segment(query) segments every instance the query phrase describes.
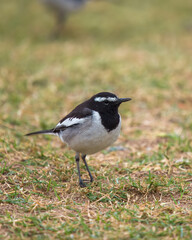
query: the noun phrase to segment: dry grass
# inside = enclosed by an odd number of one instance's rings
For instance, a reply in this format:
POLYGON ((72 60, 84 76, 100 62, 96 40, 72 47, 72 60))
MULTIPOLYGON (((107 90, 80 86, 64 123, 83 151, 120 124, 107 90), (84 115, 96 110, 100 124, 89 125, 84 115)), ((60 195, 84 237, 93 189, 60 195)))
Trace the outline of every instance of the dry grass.
MULTIPOLYGON (((191 211, 192 207, 192 116, 191 107, 192 71, 191 67, 192 57, 192 19, 191 15, 192 5, 189 1, 168 1, 164 5, 161 0, 149 1, 131 1, 125 0, 109 2, 101 1, 90 3, 87 8, 70 18, 62 37, 56 41, 49 38, 52 26, 52 17, 40 6, 34 2, 27 3, 23 0, 3 2, 0 10, 3 21, 0 22, 1 39, 0 44, 0 100, 2 104, 0 110, 0 238, 5 239, 156 239, 191 239, 192 217, 191 211), (30 139, 23 136, 26 132, 52 127, 69 111, 77 104, 98 91, 113 91, 122 97, 130 97, 134 100, 121 106, 122 124, 122 134, 114 146, 90 157, 88 162, 95 179, 94 183, 83 189, 79 189, 76 167, 74 160, 74 152, 62 144, 59 139, 48 136, 38 136, 30 139)), ((85 169, 81 166, 84 178, 88 177, 85 169)))

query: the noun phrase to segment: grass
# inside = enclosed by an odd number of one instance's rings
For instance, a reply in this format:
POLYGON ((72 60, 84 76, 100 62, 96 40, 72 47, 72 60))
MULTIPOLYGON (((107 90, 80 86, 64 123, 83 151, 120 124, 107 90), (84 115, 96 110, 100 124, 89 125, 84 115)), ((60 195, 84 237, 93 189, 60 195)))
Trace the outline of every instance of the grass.
MULTIPOLYGON (((191 79, 192 45, 191 38, 192 32, 191 1, 168 0, 165 3, 159 0, 135 1, 126 0, 116 1, 100 1, 90 2, 85 9, 71 16, 65 27, 62 37, 54 40, 50 37, 53 26, 53 17, 36 1, 9 1, 1 0, 0 41, 0 161, 0 239, 7 239, 191 239, 192 233, 192 163, 192 113, 191 109, 192 99, 191 95, 192 83, 191 79), (24 137, 25 133, 41 129, 51 128, 69 111, 76 105, 99 91, 111 91, 122 97, 130 97, 134 100, 121 106, 120 110, 122 117, 122 128, 121 135, 115 145, 88 158, 89 165, 95 180, 84 189, 79 188, 76 167, 74 159, 74 152, 61 143, 59 139, 50 136, 24 137)), ((84 179, 88 177, 82 163, 81 167, 84 179)))

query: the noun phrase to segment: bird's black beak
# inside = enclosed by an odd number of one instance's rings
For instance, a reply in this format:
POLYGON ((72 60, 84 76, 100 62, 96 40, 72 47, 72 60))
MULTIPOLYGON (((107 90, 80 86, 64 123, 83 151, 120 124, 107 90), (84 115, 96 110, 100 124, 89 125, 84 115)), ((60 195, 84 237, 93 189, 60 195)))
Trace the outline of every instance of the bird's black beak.
POLYGON ((119 98, 117 102, 117 104, 122 104, 120 103, 126 102, 132 100, 131 98, 119 98))
POLYGON ((121 98, 119 99, 121 103, 124 102, 126 102, 132 100, 131 98, 121 98))

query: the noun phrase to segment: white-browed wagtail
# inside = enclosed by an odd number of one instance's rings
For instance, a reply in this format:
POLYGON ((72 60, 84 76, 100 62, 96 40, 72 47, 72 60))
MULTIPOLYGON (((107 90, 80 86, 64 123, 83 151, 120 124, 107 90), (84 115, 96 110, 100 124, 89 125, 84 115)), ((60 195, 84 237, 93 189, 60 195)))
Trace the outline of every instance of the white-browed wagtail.
POLYGON ((131 100, 131 98, 118 98, 116 95, 109 92, 102 92, 93 96, 88 100, 80 104, 59 122, 56 127, 49 130, 45 130, 29 133, 25 136, 28 136, 38 134, 52 134, 60 137, 61 141, 67 143, 76 153, 75 159, 76 159, 80 187, 85 187, 85 184, 81 178, 79 164, 80 156, 82 158, 90 177, 90 181, 92 182, 93 178, 90 171, 86 161, 86 154, 93 154, 106 148, 116 141, 119 135, 121 126, 121 118, 118 112, 118 108, 122 102, 126 102, 131 100))

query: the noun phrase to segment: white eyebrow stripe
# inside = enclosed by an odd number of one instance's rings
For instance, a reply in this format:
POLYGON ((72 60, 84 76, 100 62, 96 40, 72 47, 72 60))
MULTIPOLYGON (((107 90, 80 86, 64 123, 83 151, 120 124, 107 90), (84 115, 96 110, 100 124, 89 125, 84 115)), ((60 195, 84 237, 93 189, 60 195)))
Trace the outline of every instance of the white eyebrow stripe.
POLYGON ((68 118, 64 120, 64 121, 60 123, 60 122, 56 125, 56 129, 58 127, 64 126, 68 127, 73 125, 78 124, 85 122, 86 118, 78 118, 74 117, 76 118, 68 118))
POLYGON ((106 100, 111 101, 109 102, 114 102, 118 99, 115 97, 97 97, 93 100, 97 102, 102 102, 106 100))

